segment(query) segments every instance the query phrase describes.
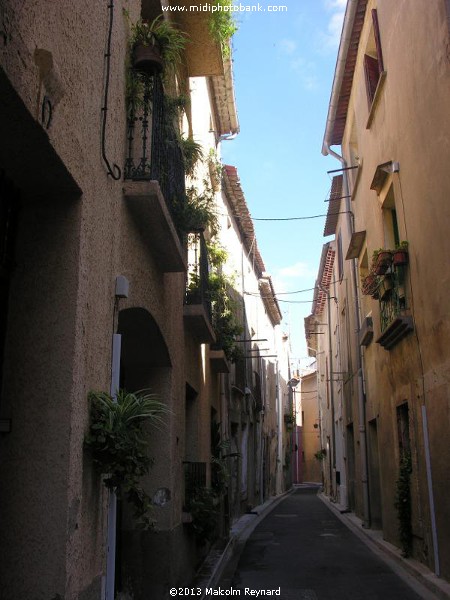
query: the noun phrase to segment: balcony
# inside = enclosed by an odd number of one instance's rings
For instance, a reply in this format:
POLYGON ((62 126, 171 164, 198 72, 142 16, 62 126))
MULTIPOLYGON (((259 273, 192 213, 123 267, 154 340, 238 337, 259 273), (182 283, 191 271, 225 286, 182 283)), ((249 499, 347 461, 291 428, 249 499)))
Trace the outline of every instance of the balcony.
POLYGON ((184 311, 184 320, 187 327, 200 343, 214 343, 216 338, 212 326, 212 311, 211 302, 208 295, 209 266, 206 243, 202 232, 196 232, 188 234, 188 259, 187 280, 184 311))
POLYGON ((186 46, 185 52, 187 65, 190 77, 205 76, 219 76, 224 74, 224 67, 222 53, 220 45, 211 35, 209 22, 211 14, 209 11, 191 10, 192 0, 168 0, 171 6, 183 7, 185 9, 176 13, 176 20, 180 29, 188 34, 189 38, 189 42, 186 46))
POLYGON ((231 370, 229 361, 228 360, 223 349, 214 347, 211 347, 209 355, 211 367, 212 371, 216 373, 230 373, 231 370))
POLYGON ((160 76, 133 72, 133 84, 139 90, 129 102, 127 128, 127 155, 124 172, 125 183, 124 188, 125 199, 138 229, 149 247, 156 256, 158 264, 164 272, 180 272, 186 269, 183 245, 183 234, 176 229, 174 218, 178 206, 186 201, 184 163, 176 132, 169 113, 160 76))
POLYGON ((405 276, 406 266, 395 267, 391 265, 380 279, 378 288, 379 292, 381 335, 376 341, 387 350, 391 349, 408 334, 414 330, 413 320, 408 307, 405 286, 405 276))

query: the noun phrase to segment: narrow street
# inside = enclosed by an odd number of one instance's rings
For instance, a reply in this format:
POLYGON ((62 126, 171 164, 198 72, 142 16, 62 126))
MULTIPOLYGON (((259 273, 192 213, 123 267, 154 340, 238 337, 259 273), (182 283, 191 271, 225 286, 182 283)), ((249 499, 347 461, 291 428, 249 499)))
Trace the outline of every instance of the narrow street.
POLYGON ((257 526, 226 568, 219 585, 223 589, 241 590, 243 596, 245 588, 256 591, 282 589, 278 597, 284 600, 376 600, 416 600, 420 598, 430 599, 435 597, 411 578, 415 591, 349 529, 334 514, 317 496, 317 487, 310 486, 297 489, 276 506, 257 526))

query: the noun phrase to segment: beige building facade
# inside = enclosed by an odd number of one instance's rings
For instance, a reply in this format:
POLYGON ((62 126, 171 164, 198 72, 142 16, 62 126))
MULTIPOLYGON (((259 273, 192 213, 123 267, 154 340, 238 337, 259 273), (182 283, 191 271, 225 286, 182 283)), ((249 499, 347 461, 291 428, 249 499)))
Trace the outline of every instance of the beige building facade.
POLYGON ((331 499, 356 512, 367 526, 382 530, 385 539, 401 548, 404 554, 422 561, 440 577, 450 578, 449 514, 446 494, 449 474, 447 452, 442 442, 449 434, 449 311, 446 296, 448 272, 444 250, 450 216, 446 199, 450 191, 450 177, 446 158, 449 152, 447 93, 450 78, 448 2, 437 0, 407 2, 350 0, 347 6, 325 132, 323 151, 339 160, 343 173, 334 178, 324 235, 335 237, 323 248, 330 261, 319 269, 313 314, 306 321, 307 334, 316 339, 319 378, 329 383, 319 394, 323 433, 333 449, 325 458, 325 487, 331 499))

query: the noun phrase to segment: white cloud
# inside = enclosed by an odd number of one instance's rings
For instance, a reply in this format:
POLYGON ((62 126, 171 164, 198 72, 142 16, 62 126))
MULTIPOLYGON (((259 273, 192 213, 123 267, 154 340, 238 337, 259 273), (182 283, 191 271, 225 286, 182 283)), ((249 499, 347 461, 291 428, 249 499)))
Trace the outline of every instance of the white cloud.
POLYGON ((328 21, 326 32, 322 32, 321 37, 322 46, 326 50, 330 50, 335 51, 339 45, 347 0, 325 0, 325 9, 332 13, 328 21))

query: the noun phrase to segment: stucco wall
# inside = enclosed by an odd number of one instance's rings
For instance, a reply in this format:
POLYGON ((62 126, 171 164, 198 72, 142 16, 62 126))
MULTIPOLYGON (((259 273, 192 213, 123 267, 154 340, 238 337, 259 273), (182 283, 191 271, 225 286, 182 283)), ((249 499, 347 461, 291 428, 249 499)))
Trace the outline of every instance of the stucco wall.
MULTIPOLYGON (((427 409, 437 526, 442 574, 450 576, 450 548, 448 544, 448 503, 446 497, 448 470, 446 453, 438 450, 439 441, 448 429, 449 417, 448 390, 450 371, 450 358, 447 350, 450 334, 447 295, 449 273, 444 251, 450 214, 447 198, 450 191, 448 119, 448 87, 450 75, 448 54, 449 36, 445 3, 437 0, 392 3, 386 0, 369 3, 366 22, 362 33, 343 145, 345 156, 350 159, 351 121, 354 117, 359 156, 361 161, 359 180, 353 204, 356 230, 367 230, 366 243, 369 259, 373 250, 385 245, 381 214, 381 203, 389 186, 393 184, 400 236, 409 241, 409 264, 407 268, 407 291, 415 331, 388 352, 374 342, 365 351, 367 407, 368 420, 377 418, 382 502, 382 526, 386 539, 398 544, 398 525, 395 507, 395 483, 398 476, 398 449, 396 407, 408 400, 413 459, 412 496, 414 551, 417 557, 432 566, 432 542, 426 479, 422 415, 422 405, 427 409), (369 10, 377 7, 386 78, 374 111, 371 126, 367 127, 369 111, 365 89, 362 52, 367 42, 370 25, 369 10), (391 160, 399 162, 399 171, 389 176, 379 196, 370 187, 377 165, 391 160)), ((365 306, 373 311, 375 341, 381 333, 378 301, 370 300, 365 306)))

